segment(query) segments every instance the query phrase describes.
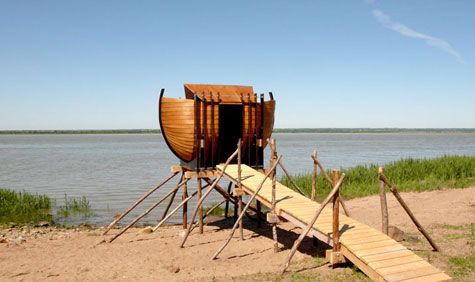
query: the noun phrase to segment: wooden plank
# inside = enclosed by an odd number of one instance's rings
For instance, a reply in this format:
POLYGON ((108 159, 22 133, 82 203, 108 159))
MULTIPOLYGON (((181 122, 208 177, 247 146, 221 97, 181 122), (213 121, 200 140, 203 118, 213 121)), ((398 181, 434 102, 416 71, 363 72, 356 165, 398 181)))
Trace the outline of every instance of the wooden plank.
POLYGON ((411 279, 423 276, 440 273, 441 271, 434 267, 430 265, 424 267, 412 270, 397 273, 385 275, 384 278, 388 281, 394 282, 404 280, 411 279))
POLYGON ((383 277, 359 258, 356 255, 346 248, 346 246, 342 245, 340 250, 343 255, 347 258, 362 271, 369 277, 374 281, 384 281, 383 277))
POLYGON ((376 269, 377 272, 384 276, 389 275, 387 274, 392 274, 404 272, 411 271, 426 267, 431 266, 429 263, 423 260, 418 261, 410 262, 409 263, 390 266, 385 267, 376 269))
POLYGON ((359 244, 347 244, 349 249, 353 251, 357 251, 366 249, 370 249, 378 247, 389 246, 396 245, 400 245, 395 241, 391 239, 389 239, 387 240, 375 242, 370 242, 372 243, 367 242, 359 244))
POLYGON ((406 249, 404 250, 400 250, 386 253, 369 255, 367 256, 363 256, 362 259, 363 260, 367 263, 369 263, 388 259, 397 258, 403 257, 408 255, 415 254, 411 251, 406 249))
POLYGON ((376 269, 384 267, 393 266, 417 261, 421 261, 424 259, 412 253, 404 256, 395 258, 382 260, 368 263, 368 265, 374 269, 376 269))
POLYGON ((438 282, 449 281, 453 281, 451 277, 446 274, 442 272, 434 274, 432 274, 424 276, 420 276, 415 278, 405 280, 401 280, 401 282, 438 282))
POLYGON ((399 250, 403 250, 407 249, 403 246, 397 243, 394 244, 389 246, 387 246, 374 248, 355 251, 354 250, 355 255, 361 257, 378 254, 386 253, 395 251, 399 250))

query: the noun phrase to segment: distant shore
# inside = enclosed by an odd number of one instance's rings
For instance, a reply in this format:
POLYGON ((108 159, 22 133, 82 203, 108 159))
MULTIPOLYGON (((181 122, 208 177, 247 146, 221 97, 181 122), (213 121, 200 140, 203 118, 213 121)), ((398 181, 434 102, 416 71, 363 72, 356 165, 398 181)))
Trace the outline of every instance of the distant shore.
MULTIPOLYGON (((277 128, 272 132, 277 133, 475 133, 475 128, 277 128)), ((20 135, 43 134, 43 135, 50 134, 161 134, 161 130, 155 129, 113 129, 109 130, 0 130, 0 135, 20 135)))

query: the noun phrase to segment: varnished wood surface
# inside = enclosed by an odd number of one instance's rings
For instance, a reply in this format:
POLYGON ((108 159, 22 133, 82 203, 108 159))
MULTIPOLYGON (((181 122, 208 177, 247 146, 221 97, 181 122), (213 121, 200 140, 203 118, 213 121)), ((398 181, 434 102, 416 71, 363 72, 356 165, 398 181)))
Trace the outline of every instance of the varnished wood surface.
MULTIPOLYGON (((241 103, 241 95, 246 96, 247 94, 254 95, 253 86, 251 86, 220 85, 200 84, 184 84, 186 99, 193 99, 193 94, 196 93, 201 99, 205 98, 208 100, 214 99, 217 100, 219 92, 219 97, 222 103, 234 103, 238 104, 241 103)), ((255 97, 250 99, 255 103, 255 97)))
POLYGON ((179 158, 187 162, 193 160, 195 157, 195 148, 196 144, 195 140, 194 119, 194 100, 161 97, 159 104, 159 119, 163 137, 174 154, 179 158))
MULTIPOLYGON (((340 213, 340 242, 342 246, 342 253, 370 277, 374 280, 385 281, 452 281, 449 276, 386 235, 366 225, 344 215, 340 213)), ((281 215, 288 214, 305 223, 309 222, 318 208, 319 204, 295 192, 277 181, 276 198, 276 212, 281 215)), ((243 189, 247 194, 253 194, 263 179, 263 174, 245 165, 242 165, 243 189)), ((326 207, 314 225, 314 229, 331 238, 332 230, 332 207, 326 207)), ((269 207, 271 206, 272 181, 267 179, 257 197, 261 202, 269 207)), ((237 165, 229 165, 224 174, 237 179, 237 165)), ((222 171, 222 166, 218 164, 217 169, 222 171)))

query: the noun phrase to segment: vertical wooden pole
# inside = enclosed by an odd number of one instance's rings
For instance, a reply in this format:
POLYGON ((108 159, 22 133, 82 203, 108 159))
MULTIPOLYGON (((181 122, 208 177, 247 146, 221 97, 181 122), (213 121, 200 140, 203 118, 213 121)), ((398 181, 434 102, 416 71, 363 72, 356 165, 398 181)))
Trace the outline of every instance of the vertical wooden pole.
MULTIPOLYGON (((272 212, 271 210, 272 216, 271 214, 272 234, 274 243, 273 244, 275 253, 279 252, 277 233, 277 225, 276 204, 276 170, 275 170, 271 172, 272 186, 272 212)), ((273 167, 276 161, 277 152, 276 149, 276 142, 274 138, 271 141, 271 148, 272 154, 270 160, 270 167, 273 167)))
POLYGON ((260 124, 259 134, 259 138, 260 142, 259 147, 259 163, 262 169, 264 169, 264 141, 266 140, 263 140, 264 136, 264 94, 260 94, 260 119, 259 126, 260 124))
MULTIPOLYGON (((317 165, 314 160, 313 164, 312 181, 311 201, 316 201, 316 196, 317 182, 318 165, 317 165)), ((312 157, 316 159, 317 159, 317 152, 315 149, 312 154, 312 157)))
MULTIPOLYGON (((199 218, 199 231, 202 235, 203 233, 203 228, 204 230, 203 223, 203 209, 202 204, 200 204, 198 212, 199 218)), ((202 197, 202 181, 200 177, 198 175, 197 180, 198 187, 197 185, 198 193, 198 199, 201 199, 202 197)), ((193 224, 192 222, 191 224, 193 224)))
MULTIPOLYGON (((188 204, 186 201, 183 206, 183 218, 182 216, 183 229, 187 229, 187 218, 188 204)), ((183 187, 182 200, 183 202, 187 197, 188 199, 188 195, 187 182, 186 182, 183 187)), ((184 175, 183 176, 184 178, 184 175)))
MULTIPOLYGON (((243 207, 242 200, 242 180, 241 176, 242 170, 241 172, 242 154, 241 139, 239 139, 238 144, 238 157, 237 155, 238 163, 238 189, 237 193, 238 199, 238 213, 241 214, 242 212, 243 207)), ((240 239, 244 241, 243 232, 243 222, 242 217, 239 222, 239 229, 240 239)))
MULTIPOLYGON (((385 185, 384 181, 380 179, 379 193, 380 197, 381 212, 382 218, 382 232, 387 235, 388 233, 388 214, 387 201, 385 191, 385 185)), ((384 174, 384 169, 383 167, 379 167, 379 172, 378 170, 379 175, 384 174)))
MULTIPOLYGON (((333 251, 337 253, 340 249, 339 242, 339 205, 340 207, 339 200, 339 190, 337 190, 333 198, 333 230, 332 234, 333 246, 333 251)), ((339 177, 339 171, 337 170, 333 170, 333 186, 334 188, 337 184, 339 177)))
MULTIPOLYGON (((225 208, 225 217, 227 220, 229 213, 229 198, 226 199, 225 208)), ((230 180, 227 190, 228 195, 231 195, 231 191, 232 183, 230 180)))

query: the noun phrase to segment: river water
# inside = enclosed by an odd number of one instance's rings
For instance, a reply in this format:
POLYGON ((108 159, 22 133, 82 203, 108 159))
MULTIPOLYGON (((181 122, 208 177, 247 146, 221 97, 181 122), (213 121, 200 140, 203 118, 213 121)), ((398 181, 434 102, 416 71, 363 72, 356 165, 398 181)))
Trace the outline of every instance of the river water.
MULTIPOLYGON (((73 224, 87 222, 94 225, 104 225, 110 222, 114 215, 124 210, 146 191, 170 175, 170 166, 178 164, 178 160, 168 148, 161 135, 141 134, 100 134, 85 135, 0 135, 0 187, 48 195, 56 200, 56 206, 63 205, 65 193, 68 197, 87 197, 93 210, 93 215, 86 217, 63 219, 58 221, 73 224)), ((273 134, 277 141, 278 154, 283 155, 283 161, 288 170, 294 174, 307 172, 312 169, 311 152, 317 148, 319 158, 326 168, 344 168, 372 163, 381 164, 407 157, 418 158, 429 158, 445 155, 475 155, 475 133, 330 133, 304 134, 273 134)), ((178 182, 178 177, 156 192, 152 198, 144 203, 143 207, 149 206, 161 195, 169 191, 178 182)), ((145 223, 156 223, 163 209, 160 207, 144 219, 145 223)), ((212 194, 206 205, 220 201, 221 197, 212 194)), ((178 213, 170 221, 176 222, 181 218, 178 213)), ((130 215, 138 215, 144 209, 139 209, 130 215)), ((188 188, 192 191, 195 183, 191 182, 188 188)), ((190 206, 195 206, 193 201, 190 206)))

